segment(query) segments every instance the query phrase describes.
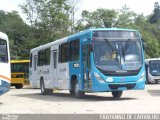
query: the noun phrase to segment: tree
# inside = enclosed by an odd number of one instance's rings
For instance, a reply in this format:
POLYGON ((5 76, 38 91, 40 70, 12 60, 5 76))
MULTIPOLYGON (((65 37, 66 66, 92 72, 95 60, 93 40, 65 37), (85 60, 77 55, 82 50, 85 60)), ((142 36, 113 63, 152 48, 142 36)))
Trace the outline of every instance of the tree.
POLYGON ((22 18, 19 16, 18 12, 14 11, 10 12, 5 12, 1 10, 0 13, 0 25, 1 31, 6 33, 9 37, 10 44, 11 58, 12 59, 21 59, 23 56, 24 60, 26 58, 28 58, 29 50, 27 46, 26 45, 27 40, 28 36, 27 37, 29 30, 29 26, 23 22, 22 18))
POLYGON ((152 13, 149 20, 150 22, 151 23, 157 23, 158 21, 159 19, 160 21, 160 7, 158 2, 155 2, 154 7, 153 15, 152 13))
POLYGON ((117 16, 117 12, 115 10, 103 9, 97 9, 96 11, 90 12, 89 12, 85 10, 82 13, 82 20, 81 18, 78 22, 78 26, 75 28, 81 27, 79 26, 83 26, 81 25, 84 24, 86 29, 89 28, 105 27, 113 27, 115 22, 115 20, 117 16))
POLYGON ((75 28, 76 20, 75 15, 78 9, 78 5, 80 1, 81 0, 68 0, 68 5, 70 6, 69 13, 70 18, 71 22, 71 32, 72 34, 75 33, 75 28))
POLYGON ((119 27, 127 25, 133 22, 134 18, 134 17, 136 14, 132 11, 125 5, 125 6, 121 7, 123 8, 119 10, 101 9, 97 9, 96 11, 90 12, 89 12, 85 10, 82 13, 82 20, 81 18, 78 22, 78 26, 76 27, 77 29, 84 28, 95 28, 100 27, 104 28, 119 27))
POLYGON ((29 21, 32 27, 34 27, 34 30, 37 30, 38 35, 36 35, 38 38, 36 42, 35 43, 36 45, 34 46, 37 46, 41 44, 47 43, 49 42, 68 35, 69 34, 68 30, 71 23, 69 19, 69 10, 70 6, 67 4, 67 0, 46 0, 48 1, 40 0, 27 0, 25 5, 21 5, 21 7, 24 13, 26 14, 29 21))
POLYGON ((115 27, 122 28, 135 29, 139 31, 144 39, 147 45, 146 52, 147 57, 159 57, 160 55, 160 39, 159 41, 160 35, 160 31, 158 25, 157 27, 158 22, 157 24, 152 24, 149 22, 149 18, 145 16, 142 14, 137 14, 132 11, 126 6, 126 5, 121 8, 123 9, 118 10, 100 9, 95 10, 97 11, 89 12, 85 10, 82 13, 82 19, 80 19, 78 25, 76 26, 76 30, 79 31, 90 28, 104 27, 106 28, 115 27))

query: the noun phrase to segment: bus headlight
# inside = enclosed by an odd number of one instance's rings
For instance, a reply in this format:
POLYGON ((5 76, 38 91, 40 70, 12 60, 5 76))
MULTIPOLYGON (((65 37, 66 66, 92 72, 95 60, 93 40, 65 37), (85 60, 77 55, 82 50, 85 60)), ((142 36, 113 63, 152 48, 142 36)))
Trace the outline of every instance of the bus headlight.
POLYGON ((145 77, 145 73, 143 72, 138 81, 138 82, 143 81, 143 80, 145 77))
POLYGON ((94 75, 98 81, 103 82, 104 82, 106 81, 102 79, 98 73, 94 72, 94 75))

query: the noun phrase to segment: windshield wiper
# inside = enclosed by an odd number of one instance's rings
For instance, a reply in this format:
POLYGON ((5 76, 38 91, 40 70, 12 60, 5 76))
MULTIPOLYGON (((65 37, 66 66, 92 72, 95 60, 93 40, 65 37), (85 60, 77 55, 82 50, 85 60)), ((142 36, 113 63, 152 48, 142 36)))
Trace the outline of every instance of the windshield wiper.
POLYGON ((122 44, 122 55, 125 63, 125 52, 122 44))
POLYGON ((125 51, 129 46, 128 43, 130 43, 131 39, 128 39, 124 47, 125 51))
POLYGON ((109 39, 104 39, 104 40, 110 47, 113 51, 116 51, 113 46, 111 42, 109 41, 107 40, 109 39))
MULTIPOLYGON (((111 48, 114 53, 115 51, 115 53, 117 57, 118 53, 118 48, 116 47, 114 48, 112 44, 108 39, 104 39, 106 43, 107 44, 108 44, 110 48, 111 48)), ((117 59, 117 61, 121 63, 121 55, 119 54, 120 55, 120 59, 118 59, 116 56, 117 59)), ((112 54, 113 54, 113 53, 112 52, 112 54)))

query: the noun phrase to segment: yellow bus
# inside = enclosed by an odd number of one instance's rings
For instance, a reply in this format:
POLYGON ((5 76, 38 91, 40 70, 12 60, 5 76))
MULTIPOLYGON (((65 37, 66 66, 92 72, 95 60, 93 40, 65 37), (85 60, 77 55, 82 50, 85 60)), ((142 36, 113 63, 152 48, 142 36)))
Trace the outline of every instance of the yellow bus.
POLYGON ((22 86, 28 81, 29 67, 29 60, 11 60, 11 86, 15 86, 16 89, 20 89, 24 87, 22 86))

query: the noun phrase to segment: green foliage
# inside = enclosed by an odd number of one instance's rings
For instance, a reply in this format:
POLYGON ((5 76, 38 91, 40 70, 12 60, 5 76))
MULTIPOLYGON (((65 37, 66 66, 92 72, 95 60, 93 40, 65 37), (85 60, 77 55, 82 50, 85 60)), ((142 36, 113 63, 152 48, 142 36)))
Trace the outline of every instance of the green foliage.
POLYGON ((0 31, 5 32, 9 37, 10 43, 11 59, 21 59, 22 55, 24 58, 28 58, 29 50, 26 46, 27 35, 29 31, 29 26, 25 24, 19 15, 18 12, 14 11, 7 13, 5 13, 5 12, 1 10, 0 13, 0 29, 1 27, 0 31))
MULTIPOLYGON (((89 12, 85 10, 82 13, 82 19, 78 21, 76 28, 76 31, 79 31, 90 28, 104 27, 111 28, 109 27, 125 28, 134 29, 138 30, 141 34, 145 41, 147 46, 146 49, 146 57, 160 57, 160 39, 159 41, 160 35, 160 28, 158 22, 156 23, 158 24, 152 24, 149 22, 150 18, 151 17, 147 17, 142 14, 137 14, 132 11, 126 6, 126 5, 121 8, 123 9, 118 10, 100 9, 95 10, 97 11, 89 12)), ((158 18, 157 22, 159 20, 158 18)))
POLYGON ((149 19, 150 23, 157 23, 159 21, 160 17, 160 7, 158 2, 155 2, 154 7, 154 9, 153 14, 151 14, 149 19))
POLYGON ((144 39, 147 45, 146 50, 146 58, 153 57, 160 57, 160 7, 158 2, 155 3, 153 13, 149 16, 145 16, 142 14, 137 14, 130 10, 126 5, 122 7, 122 9, 117 10, 111 9, 113 10, 107 9, 98 9, 94 11, 90 12, 85 10, 82 13, 82 18, 76 22, 75 26, 74 15, 76 11, 74 8, 77 6, 69 4, 68 0, 26 0, 26 4, 20 6, 27 18, 29 25, 23 22, 23 21, 19 15, 16 11, 9 12, 7 13, 1 10, 0 13, 0 31, 4 32, 8 34, 10 43, 11 59, 29 59, 29 53, 30 49, 38 46, 69 35, 74 32, 82 31, 86 29, 93 28, 108 28, 113 27, 124 28, 135 29, 139 31, 144 39))
POLYGON ((67 4, 67 0, 39 0, 34 0, 30 1, 30 0, 24 5, 21 5, 21 7, 23 11, 27 16, 32 28, 34 29, 33 31, 37 30, 36 31, 36 35, 34 36, 38 37, 38 38, 35 43, 36 45, 34 46, 40 46, 38 45, 44 44, 57 39, 68 35, 69 34, 68 30, 70 25, 69 14, 68 14, 70 6, 68 5, 67 4))

